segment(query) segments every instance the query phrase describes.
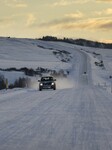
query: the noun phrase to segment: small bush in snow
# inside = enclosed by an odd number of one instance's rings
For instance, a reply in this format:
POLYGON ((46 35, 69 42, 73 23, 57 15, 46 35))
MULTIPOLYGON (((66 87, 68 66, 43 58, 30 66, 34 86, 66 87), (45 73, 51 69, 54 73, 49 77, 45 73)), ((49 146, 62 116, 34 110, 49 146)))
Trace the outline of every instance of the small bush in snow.
POLYGON ((3 89, 7 88, 6 87, 5 80, 4 76, 0 74, 0 90, 3 89))

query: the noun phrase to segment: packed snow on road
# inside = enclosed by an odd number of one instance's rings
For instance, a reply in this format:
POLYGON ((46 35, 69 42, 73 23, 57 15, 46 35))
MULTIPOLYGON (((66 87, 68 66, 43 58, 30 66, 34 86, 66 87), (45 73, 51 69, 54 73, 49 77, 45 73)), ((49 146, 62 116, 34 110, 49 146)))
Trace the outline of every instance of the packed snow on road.
POLYGON ((56 81, 57 90, 47 89, 39 91, 38 86, 38 77, 32 77, 31 88, 16 88, 5 90, 5 89, 0 91, 0 150, 112 150, 112 100, 111 85, 112 81, 109 77, 112 72, 112 50, 105 50, 78 46, 61 42, 48 42, 36 40, 20 39, 10 39, 0 38, 0 68, 2 68, 0 74, 3 74, 11 84, 18 76, 24 77, 25 75, 20 72, 11 72, 3 71, 3 69, 14 67, 18 68, 25 67, 29 67, 33 68, 42 67, 48 68, 54 70, 66 70, 70 73, 65 77, 58 77, 56 81), (70 56, 62 55, 54 55, 52 51, 61 51, 63 50, 69 52, 70 56), (95 61, 99 63, 103 59, 103 67, 101 66, 95 65, 95 61), (70 61, 63 61, 60 59, 65 59, 71 57, 70 61), (101 55, 96 55, 97 53, 101 55))

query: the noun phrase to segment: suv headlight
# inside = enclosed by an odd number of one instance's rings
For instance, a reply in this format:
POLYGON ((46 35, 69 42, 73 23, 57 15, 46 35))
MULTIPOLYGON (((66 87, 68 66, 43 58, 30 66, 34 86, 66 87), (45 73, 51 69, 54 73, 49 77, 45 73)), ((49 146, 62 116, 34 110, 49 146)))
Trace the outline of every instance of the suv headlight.
POLYGON ((40 86, 43 86, 43 83, 40 83, 40 86))
POLYGON ((53 81, 51 84, 52 85, 54 85, 53 81))

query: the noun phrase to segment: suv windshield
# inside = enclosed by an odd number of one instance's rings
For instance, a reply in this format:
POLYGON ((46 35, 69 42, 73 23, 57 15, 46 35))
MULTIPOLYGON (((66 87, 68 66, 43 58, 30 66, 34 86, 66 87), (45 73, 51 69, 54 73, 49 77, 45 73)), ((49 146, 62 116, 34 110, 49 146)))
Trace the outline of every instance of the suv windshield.
POLYGON ((53 77, 43 77, 42 76, 41 81, 53 81, 53 77))

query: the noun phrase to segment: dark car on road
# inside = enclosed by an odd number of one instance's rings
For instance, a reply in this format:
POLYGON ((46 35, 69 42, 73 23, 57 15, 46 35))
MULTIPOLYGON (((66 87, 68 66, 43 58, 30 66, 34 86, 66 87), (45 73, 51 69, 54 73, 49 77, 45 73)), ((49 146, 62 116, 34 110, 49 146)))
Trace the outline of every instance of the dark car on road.
POLYGON ((42 77, 40 78, 42 79, 38 80, 39 84, 39 90, 41 91, 43 89, 51 89, 56 90, 56 82, 55 84, 56 79, 55 79, 51 76, 44 76, 46 77, 42 77))

